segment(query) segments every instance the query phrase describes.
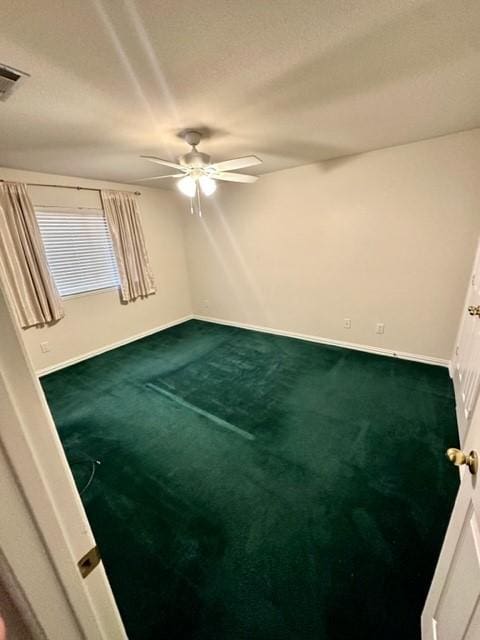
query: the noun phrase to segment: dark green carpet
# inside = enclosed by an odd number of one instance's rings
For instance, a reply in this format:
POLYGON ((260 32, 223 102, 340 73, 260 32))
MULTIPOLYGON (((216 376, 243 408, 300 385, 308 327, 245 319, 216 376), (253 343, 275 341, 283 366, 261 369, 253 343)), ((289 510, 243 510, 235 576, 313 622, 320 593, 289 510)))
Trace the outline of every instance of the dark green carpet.
POLYGON ((80 490, 90 475, 89 456, 102 462, 83 497, 130 639, 261 640, 418 639, 420 614, 456 492, 458 475, 446 465, 444 449, 457 443, 453 391, 446 369, 195 321, 191 321, 50 375, 42 381, 80 490))

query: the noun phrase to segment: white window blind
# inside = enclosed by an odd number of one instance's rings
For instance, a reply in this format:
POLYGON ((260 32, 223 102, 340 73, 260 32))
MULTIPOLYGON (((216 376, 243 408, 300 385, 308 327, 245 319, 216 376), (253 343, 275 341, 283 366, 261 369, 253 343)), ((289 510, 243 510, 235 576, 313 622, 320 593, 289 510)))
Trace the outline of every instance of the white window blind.
POLYGON ((57 210, 37 209, 36 214, 50 270, 61 296, 66 296, 118 286, 119 278, 110 235, 103 210, 57 210))

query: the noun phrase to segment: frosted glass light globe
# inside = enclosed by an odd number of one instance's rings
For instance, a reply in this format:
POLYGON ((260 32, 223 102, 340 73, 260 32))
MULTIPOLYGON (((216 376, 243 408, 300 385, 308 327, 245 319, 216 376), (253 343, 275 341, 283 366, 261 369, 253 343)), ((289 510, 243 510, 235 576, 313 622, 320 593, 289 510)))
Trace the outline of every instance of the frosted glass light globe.
POLYGON ((217 186, 215 180, 207 176, 202 176, 199 180, 200 186, 204 195, 209 196, 213 194, 216 190, 217 186))
POLYGON ((180 191, 185 195, 192 198, 195 196, 196 190, 196 182, 193 178, 189 176, 185 176, 185 177, 181 179, 177 182, 177 186, 180 191))

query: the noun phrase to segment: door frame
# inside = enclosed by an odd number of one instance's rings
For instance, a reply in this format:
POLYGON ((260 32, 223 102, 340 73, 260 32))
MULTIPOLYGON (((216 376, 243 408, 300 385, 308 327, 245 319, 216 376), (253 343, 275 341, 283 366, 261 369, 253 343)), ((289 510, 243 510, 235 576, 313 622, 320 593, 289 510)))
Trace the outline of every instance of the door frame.
POLYGON ((3 515, 0 519, 0 551, 8 563, 10 595, 33 637, 51 640, 126 640, 126 634, 102 562, 86 578, 82 578, 77 562, 96 544, 44 394, 25 349, 14 311, 0 281, 0 479, 3 515))

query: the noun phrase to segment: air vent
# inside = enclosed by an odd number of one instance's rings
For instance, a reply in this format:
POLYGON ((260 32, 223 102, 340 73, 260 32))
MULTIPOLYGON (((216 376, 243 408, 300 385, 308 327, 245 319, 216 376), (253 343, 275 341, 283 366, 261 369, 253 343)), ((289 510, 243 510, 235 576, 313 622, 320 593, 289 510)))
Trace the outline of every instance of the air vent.
POLYGON ((0 63, 0 100, 5 101, 12 93, 26 78, 31 77, 26 73, 0 63))

